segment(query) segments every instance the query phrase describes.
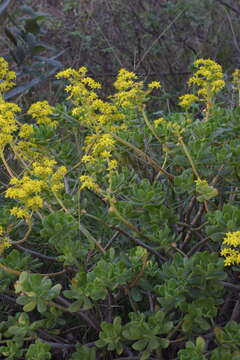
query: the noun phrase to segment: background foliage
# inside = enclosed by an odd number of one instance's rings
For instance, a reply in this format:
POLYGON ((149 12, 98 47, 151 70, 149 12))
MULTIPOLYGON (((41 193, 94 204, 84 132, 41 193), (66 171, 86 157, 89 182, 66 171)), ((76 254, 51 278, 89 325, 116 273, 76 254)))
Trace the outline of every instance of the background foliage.
MULTIPOLYGON (((191 65, 198 58, 211 58, 222 64, 227 74, 232 73, 234 69, 238 67, 240 51, 239 44, 240 31, 238 24, 240 9, 238 2, 231 0, 205 0, 201 1, 173 0, 139 0, 133 3, 126 0, 90 0, 86 1, 64 0, 21 0, 17 2, 7 0, 8 6, 2 14, 3 25, 1 32, 2 44, 1 55, 11 55, 18 52, 18 61, 19 81, 28 83, 30 79, 39 79, 39 69, 41 73, 40 79, 44 80, 47 71, 48 76, 52 76, 52 71, 62 65, 64 67, 86 65, 93 76, 104 83, 106 93, 109 94, 113 80, 120 68, 126 68, 130 71, 134 71, 145 79, 161 80, 164 85, 165 92, 161 106, 173 107, 176 103, 177 96, 181 93, 192 70, 191 65), (30 62, 33 69, 28 76, 24 73, 30 62), (6 29, 15 35, 9 38, 6 29)), ((54 102, 59 100, 59 87, 57 91, 53 82, 44 81, 47 97, 54 102)), ((39 99, 39 91, 36 95, 34 88, 30 86, 22 89, 22 92, 39 99)), ((39 90, 39 80, 37 84, 39 90)))

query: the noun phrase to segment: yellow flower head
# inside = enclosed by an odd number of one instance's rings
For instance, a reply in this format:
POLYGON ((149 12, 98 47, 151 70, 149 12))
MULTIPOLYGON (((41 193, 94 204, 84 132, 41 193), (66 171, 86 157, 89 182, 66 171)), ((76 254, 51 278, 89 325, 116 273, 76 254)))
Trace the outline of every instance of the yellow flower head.
POLYGON ((25 209, 18 207, 14 207, 10 210, 10 214, 16 217, 22 219, 20 218, 26 219, 30 216, 28 211, 25 209))
MULTIPOLYGON (((113 99, 115 104, 118 106, 125 108, 133 109, 137 108, 143 104, 147 99, 149 91, 144 90, 144 86, 143 82, 138 80, 138 76, 135 73, 127 71, 126 69, 121 69, 114 84, 114 86, 117 91, 111 98, 113 99)), ((160 83, 156 82, 153 82, 152 88, 156 87, 160 87, 160 83)))
POLYGON ((206 100, 210 101, 213 96, 218 92, 225 86, 225 82, 223 79, 223 74, 222 67, 214 61, 210 59, 199 59, 194 62, 194 66, 197 70, 191 78, 189 79, 188 84, 191 85, 195 85, 199 87, 198 94, 204 101, 206 100))
POLYGON ((57 124, 57 122, 52 119, 51 116, 53 113, 53 107, 49 105, 50 104, 46 101, 40 101, 31 105, 27 113, 32 116, 32 118, 36 119, 36 120, 39 125, 42 124, 48 125, 52 127, 55 127, 57 124))
POLYGON ((34 131, 33 125, 31 124, 23 124, 20 129, 19 133, 19 137, 24 138, 30 138, 34 131))
POLYGON ((240 263, 240 252, 239 248, 240 244, 240 231, 237 231, 233 232, 229 232, 225 234, 225 236, 223 240, 223 246, 227 246, 221 250, 220 254, 225 257, 225 258, 224 262, 225 266, 235 265, 239 265, 240 263))
POLYGON ((0 57, 0 94, 3 93, 7 92, 9 90, 16 85, 15 84, 16 73, 12 71, 9 71, 8 63, 6 61, 3 57, 0 57))
POLYGON ((154 127, 156 128, 160 126, 158 125, 165 124, 166 123, 165 119, 162 117, 160 118, 159 118, 155 120, 154 121, 154 127))
POLYGON ((192 94, 186 94, 184 95, 179 97, 180 102, 179 103, 179 104, 182 108, 186 109, 186 110, 190 108, 192 104, 199 100, 200 99, 196 96, 192 94))
POLYGON ((99 186, 95 183, 93 178, 89 176, 85 175, 84 176, 80 176, 80 180, 82 184, 81 185, 80 190, 84 189, 85 188, 90 189, 88 190, 92 190, 96 192, 99 192, 100 190, 99 186))
POLYGON ((234 232, 230 232, 226 233, 225 237, 223 241, 223 244, 231 246, 236 247, 240 245, 240 231, 236 231, 234 232))
MULTIPOLYGON (((22 204, 24 208, 26 208, 35 211, 43 207, 43 201, 40 195, 42 191, 46 188, 46 184, 41 180, 36 179, 32 179, 28 176, 24 176, 20 179, 14 177, 10 181, 10 185, 14 185, 8 188, 5 194, 5 198, 11 198, 16 200, 22 204)), ((10 213, 19 216, 19 212, 15 209, 15 213, 10 213)))
POLYGON ((148 84, 148 88, 151 89, 157 89, 161 88, 161 86, 160 82, 156 81, 152 81, 152 82, 148 84))
POLYGON ((115 170, 116 170, 118 165, 117 160, 116 160, 113 159, 109 161, 108 166, 108 171, 111 172, 115 170))
POLYGON ((1 151, 3 149, 5 145, 12 142, 13 137, 13 133, 18 129, 18 125, 15 118, 16 114, 17 113, 21 111, 20 107, 14 103, 6 102, 1 98, 0 99, 0 147, 1 151))
POLYGON ((120 69, 117 79, 114 84, 114 87, 118 90, 120 91, 127 90, 133 87, 135 83, 135 82, 138 78, 136 74, 132 72, 130 72, 125 69, 120 69))

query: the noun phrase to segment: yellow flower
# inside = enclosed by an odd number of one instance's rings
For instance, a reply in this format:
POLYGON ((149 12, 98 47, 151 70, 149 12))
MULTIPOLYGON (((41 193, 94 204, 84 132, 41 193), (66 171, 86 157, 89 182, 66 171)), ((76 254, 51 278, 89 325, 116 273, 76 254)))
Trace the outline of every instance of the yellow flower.
POLYGON ((56 161, 48 158, 46 157, 44 157, 39 160, 40 161, 33 162, 32 167, 33 168, 32 172, 34 175, 46 180, 46 179, 50 178, 49 177, 53 172, 54 171, 53 168, 56 164, 56 161))
POLYGON ((225 83, 223 79, 223 74, 221 65, 218 64, 214 61, 210 59, 199 59, 194 62, 194 66, 198 69, 190 79, 189 78, 188 85, 196 85, 200 88, 198 91, 198 95, 202 97, 204 101, 211 101, 212 97, 224 87, 225 83))
POLYGON ((17 217, 18 218, 28 218, 29 216, 29 214, 27 210, 19 207, 14 207, 10 210, 10 214, 17 217))
POLYGON ((240 245, 240 231, 236 231, 234 232, 230 232, 226 233, 225 237, 223 241, 223 245, 224 244, 231 246, 236 247, 240 245))
POLYGON ((101 84, 97 82, 91 78, 90 77, 86 77, 82 80, 83 84, 87 85, 92 89, 99 89, 101 88, 101 84))
POLYGON ((26 140, 21 140, 15 145, 16 151, 20 157, 24 160, 32 161, 34 159, 38 158, 39 156, 38 152, 36 150, 36 145, 30 141, 29 142, 29 138, 26 142, 26 140))
POLYGON ((64 176, 67 172, 67 170, 65 166, 60 166, 56 171, 51 177, 50 181, 49 181, 51 189, 54 193, 59 191, 63 189, 64 187, 63 178, 64 176))
POLYGON ((186 94, 184 95, 179 97, 180 100, 179 105, 183 108, 187 110, 193 103, 199 100, 200 99, 196 96, 192 94, 186 94))
POLYGON ((117 80, 115 81, 114 86, 116 89, 120 91, 127 90, 133 86, 134 86, 134 80, 137 80, 138 78, 136 74, 132 72, 130 72, 125 69, 120 69, 117 80))
POLYGON ((158 89, 161 88, 161 83, 157 81, 152 81, 152 82, 148 84, 148 88, 150 89, 154 89, 154 88, 158 89))
POLYGON ((34 196, 30 198, 26 201, 26 205, 27 207, 32 209, 35 210, 39 209, 43 207, 43 200, 39 195, 35 195, 37 196, 34 196))
POLYGON ((88 155, 84 155, 81 160, 82 160, 83 163, 95 163, 97 159, 96 159, 92 156, 88 155))
POLYGON ((80 190, 84 189, 85 188, 92 190, 96 192, 99 192, 100 190, 99 186, 95 183, 92 177, 85 175, 84 176, 80 176, 80 180, 82 184, 80 188, 80 190))
POLYGON ((29 124, 23 124, 20 129, 19 133, 19 137, 24 138, 30 138, 33 133, 34 130, 33 125, 29 124))
MULTIPOLYGON (((110 97, 116 105, 124 108, 135 109, 142 105, 146 101, 148 97, 149 91, 144 90, 143 83, 142 81, 139 81, 137 75, 122 68, 119 72, 117 79, 114 84, 117 91, 114 95, 110 97)), ((157 84, 156 81, 153 86, 157 84)), ((160 84, 156 85, 159 87, 160 84)))
MULTIPOLYGON (((14 185, 6 190, 5 197, 14 199, 18 201, 22 204, 25 209, 28 208, 35 211, 43 207, 43 201, 41 197, 40 198, 40 193, 46 188, 46 184, 41 180, 36 179, 32 179, 28 176, 23 176, 23 179, 12 178, 10 181, 10 185, 14 185)), ((13 208, 11 214, 15 215, 18 217, 24 217, 27 213, 21 211, 22 209, 17 208, 13 208)))
POLYGON ((207 181, 199 178, 200 179, 195 180, 195 181, 197 187, 200 186, 208 186, 208 185, 207 181))
POLYGON ((161 124, 162 124, 166 122, 164 118, 163 117, 156 119, 154 122, 154 127, 156 128, 161 124))
POLYGON ((83 77, 85 76, 87 72, 87 68, 85 67, 80 67, 78 71, 70 68, 60 72, 56 74, 56 78, 59 79, 62 77, 67 79, 83 77))
POLYGON ((53 113, 53 107, 49 105, 50 104, 46 101, 40 101, 31 105, 27 113, 32 116, 32 118, 36 119, 37 123, 39 124, 43 124, 48 125, 52 127, 55 127, 57 124, 57 122, 55 121, 50 117, 53 113))
POLYGON ((240 253, 239 249, 240 243, 240 231, 236 231, 234 232, 230 232, 226 233, 224 238, 223 241, 223 245, 227 246, 220 251, 220 255, 225 257, 224 264, 226 266, 235 265, 239 265, 240 263, 240 253))
POLYGON ((16 114, 17 113, 21 111, 20 107, 13 103, 7 102, 5 102, 0 96, 0 150, 3 150, 6 145, 12 142, 13 138, 13 133, 18 129, 18 125, 15 118, 16 114))
POLYGON ((110 160, 108 164, 108 171, 116 170, 118 164, 116 160, 110 160))
POLYGON ((15 72, 11 71, 9 71, 8 63, 6 62, 4 58, 0 57, 0 94, 3 93, 7 92, 9 90, 13 87, 15 86, 15 80, 16 76, 15 72))

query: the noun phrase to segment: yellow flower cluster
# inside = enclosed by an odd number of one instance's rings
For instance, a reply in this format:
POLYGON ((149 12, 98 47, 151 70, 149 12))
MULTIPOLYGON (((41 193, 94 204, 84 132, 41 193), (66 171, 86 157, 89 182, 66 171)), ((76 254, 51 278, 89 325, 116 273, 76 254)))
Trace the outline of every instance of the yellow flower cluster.
POLYGON ((36 121, 39 125, 42 124, 49 125, 50 127, 54 127, 57 125, 57 121, 54 121, 51 117, 51 116, 53 113, 53 107, 49 105, 50 104, 46 101, 40 101, 31 105, 27 113, 32 116, 32 118, 36 119, 36 121))
MULTIPOLYGON (((16 200, 17 205, 10 210, 10 213, 18 218, 25 218, 28 222, 32 212, 40 210, 44 206, 44 201, 52 192, 57 199, 57 193, 63 189, 64 185, 63 178, 68 170, 63 166, 57 167, 56 161, 47 157, 47 154, 43 147, 34 143, 34 125, 30 124, 22 124, 16 118, 16 114, 21 111, 20 107, 13 103, 4 101, 3 94, 14 86, 15 73, 10 71, 7 63, 4 59, 0 57, 0 156, 11 178, 8 188, 5 193, 5 197, 16 200), (13 152, 15 157, 20 160, 22 168, 22 173, 21 178, 15 177, 14 173, 4 157, 4 149, 6 145, 10 145, 9 150, 13 152)), ((54 108, 46 101, 40 101, 31 105, 27 113, 35 119, 37 124, 45 124, 51 127, 55 127, 57 123, 52 117, 54 108)), ((7 245, 8 241, 7 237, 3 238, 4 230, 0 226, 0 253, 7 245)), ((96 87, 91 79, 86 78, 82 81, 89 87, 96 87)))
POLYGON ((10 185, 13 186, 8 188, 5 194, 5 197, 15 199, 20 203, 21 207, 15 207, 11 209, 11 214, 19 218, 28 218, 30 211, 36 211, 42 208, 43 206, 44 199, 46 195, 46 191, 50 191, 56 193, 60 191, 64 186, 63 182, 63 178, 67 171, 67 170, 64 166, 60 166, 55 172, 54 167, 57 161, 49 159, 45 157, 42 157, 41 160, 33 162, 32 166, 28 170, 34 178, 25 175, 20 179, 13 177, 10 181, 10 185))
POLYGON ((157 89, 161 88, 161 86, 160 82, 156 81, 152 81, 152 82, 148 84, 148 88, 151 89, 157 89))
POLYGON ((19 130, 18 135, 15 139, 14 147, 15 149, 15 153, 17 153, 19 158, 20 158, 24 161, 28 161, 32 162, 33 160, 38 158, 40 155, 37 150, 38 146, 33 142, 34 126, 31 124, 25 124, 27 123, 22 124, 18 123, 20 127, 19 130))
POLYGON ((18 135, 19 135, 19 137, 23 138, 28 139, 30 138, 34 131, 33 125, 31 124, 22 124, 18 135))
POLYGON ((240 252, 239 248, 240 244, 240 231, 236 231, 234 232, 230 232, 226 233, 225 237, 222 244, 227 246, 225 248, 221 250, 220 254, 225 257, 225 258, 224 262, 225 266, 235 265, 239 265, 240 263, 240 252))
POLYGON ((9 67, 7 62, 6 62, 4 58, 0 57, 0 95, 6 92, 15 86, 15 82, 16 76, 15 72, 11 71, 9 71, 9 67))
POLYGON ((96 134, 86 137, 84 149, 87 154, 89 153, 92 155, 87 155, 83 156, 82 161, 86 163, 91 163, 96 161, 100 159, 103 159, 110 158, 115 147, 115 141, 111 135, 107 133, 103 133, 105 134, 96 134))
POLYGON ((22 219, 20 218, 26 219, 30 217, 30 215, 27 209, 20 207, 13 207, 10 211, 11 215, 12 215, 20 219, 22 219))
POLYGON ((119 112, 116 104, 100 99, 96 91, 101 88, 100 84, 91 78, 87 76, 87 70, 84 66, 78 70, 68 69, 57 74, 57 78, 65 77, 71 83, 64 89, 69 93, 69 97, 75 106, 72 111, 72 115, 79 120, 81 124, 89 129, 91 134, 85 138, 84 148, 83 146, 84 154, 81 159, 87 166, 91 166, 91 176, 85 175, 81 178, 82 185, 81 189, 88 187, 90 190, 99 191, 99 190, 94 181, 94 168, 109 169, 108 162, 112 160, 112 156, 115 149, 115 141, 110 132, 115 132, 119 129, 124 129, 125 127, 123 121, 126 117, 119 112))
POLYGON ((154 81, 149 84, 146 90, 142 81, 139 81, 137 75, 124 69, 120 70, 114 86, 117 91, 115 95, 109 97, 108 101, 105 101, 100 98, 97 91, 101 88, 100 84, 88 76, 86 67, 80 67, 78 70, 68 69, 57 74, 57 78, 67 78, 69 85, 65 89, 74 105, 74 109, 72 111, 72 115, 79 120, 81 124, 90 130, 90 135, 86 136, 83 149, 84 153, 81 160, 86 165, 86 169, 89 174, 81 176, 80 180, 82 184, 80 189, 87 188, 98 192, 100 187, 96 186, 94 173, 101 171, 106 171, 109 182, 112 175, 117 170, 118 162, 112 158, 116 149, 116 141, 113 134, 120 130, 123 131, 128 130, 126 110, 137 110, 147 100, 148 96, 153 90, 161 87, 160 82, 154 81))
POLYGON ((15 114, 21 111, 21 109, 16 104, 8 102, 5 102, 1 97, 0 100, 0 151, 3 151, 4 147, 8 144, 12 142, 13 138, 13 134, 18 128, 17 122, 16 122, 15 118, 15 114))
POLYGON ((192 94, 186 94, 184 95, 179 97, 180 102, 179 103, 180 106, 186 110, 188 110, 191 106, 194 103, 200 99, 196 96, 192 94))
POLYGON ((86 76, 87 72, 87 68, 85 67, 81 67, 77 70, 71 69, 67 69, 58 73, 56 76, 58 79, 63 78, 68 79, 70 84, 65 89, 69 94, 69 99, 71 99, 79 101, 83 97, 85 100, 85 96, 90 97, 91 101, 97 98, 97 94, 93 91, 91 90, 99 89, 101 88, 101 84, 97 82, 93 79, 89 77, 86 76))
POLYGON ((45 180, 48 179, 49 176, 52 175, 53 171, 53 167, 56 165, 56 161, 48 158, 43 157, 40 161, 34 162, 33 161, 32 168, 32 174, 45 180))
POLYGON ((36 152, 37 147, 38 146, 29 140, 20 140, 15 144, 15 148, 16 152, 20 158, 24 161, 30 161, 30 162, 40 157, 41 155, 37 150, 36 152))
POLYGON ((57 164, 55 160, 50 159, 46 157, 42 157, 42 158, 32 164, 32 174, 42 180, 45 184, 46 188, 51 189, 51 191, 55 193, 63 189, 64 187, 62 180, 67 171, 66 167, 64 166, 60 166, 55 172, 53 167, 57 164))
POLYGON ((160 82, 154 81, 148 84, 148 91, 144 89, 143 81, 139 81, 137 75, 122 68, 119 72, 117 79, 114 84, 115 89, 117 90, 116 94, 111 97, 115 103, 119 106, 124 108, 135 109, 139 107, 148 100, 148 96, 155 87, 157 89, 161 87, 160 82))
POLYGON ((236 232, 232 232, 226 233, 226 235, 224 239, 223 244, 227 244, 225 245, 236 247, 240 245, 240 231, 234 231, 236 232))
POLYGON ((108 165, 108 171, 111 172, 117 169, 118 164, 116 160, 109 160, 108 165))
POLYGON ((205 186, 209 186, 207 181, 204 179, 197 178, 199 179, 195 180, 196 186, 196 187, 205 186))
POLYGON ((64 188, 64 184, 62 181, 64 176, 67 172, 67 170, 65 166, 60 166, 52 176, 50 180, 50 186, 53 193, 57 193, 58 192, 64 188))
POLYGON ((225 81, 223 80, 223 76, 222 67, 214 61, 210 59, 199 59, 194 62, 194 67, 198 69, 190 79, 189 78, 188 85, 195 85, 199 88, 198 92, 198 96, 204 100, 202 101, 211 101, 213 96, 222 89, 225 85, 225 81))
MULTIPOLYGON (((39 194, 46 188, 46 184, 41 180, 36 179, 32 179, 28 176, 23 176, 23 178, 19 179, 15 177, 10 180, 10 185, 14 185, 8 188, 5 195, 7 198, 11 198, 19 201, 23 207, 29 209, 33 211, 39 210, 43 205, 43 198, 39 194)), ((16 208, 11 214, 16 214, 16 208)))
POLYGON ((117 109, 115 105, 109 102, 103 101, 94 90, 97 90, 101 88, 100 84, 91 78, 86 76, 87 70, 85 67, 81 67, 78 71, 72 69, 68 69, 57 74, 57 78, 65 77, 71 83, 65 89, 69 94, 68 99, 71 99, 75 106, 72 111, 72 115, 77 118, 83 125, 88 127, 97 132, 103 131, 103 126, 110 128, 114 124, 115 127, 117 122, 122 122, 125 117, 117 111, 117 109))
POLYGON ((155 120, 154 121, 154 127, 157 128, 159 127, 159 125, 167 123, 166 122, 166 120, 162 117, 159 118, 155 120))
POLYGON ((84 176, 80 176, 81 185, 80 190, 84 189, 85 188, 92 190, 96 192, 99 192, 100 190, 99 186, 96 184, 91 176, 83 175, 84 176))

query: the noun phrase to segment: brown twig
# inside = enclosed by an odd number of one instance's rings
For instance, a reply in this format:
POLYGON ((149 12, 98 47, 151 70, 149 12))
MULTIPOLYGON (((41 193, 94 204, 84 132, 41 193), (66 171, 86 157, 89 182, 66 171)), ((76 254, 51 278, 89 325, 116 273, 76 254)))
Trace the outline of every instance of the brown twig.
MULTIPOLYGON (((0 269, 1 269, 6 272, 10 274, 20 276, 22 272, 11 268, 1 263, 0 264, 0 269)), ((58 272, 48 273, 45 274, 41 273, 40 274, 38 273, 27 272, 30 274, 37 274, 42 276, 51 277, 57 276, 66 273, 66 270, 64 269, 58 272)))
POLYGON ((26 242, 31 232, 32 228, 32 221, 30 220, 28 220, 28 229, 23 238, 17 241, 11 241, 12 246, 13 245, 16 245, 26 242))
POLYGON ((239 10, 228 3, 222 0, 215 0, 218 2, 225 7, 226 7, 237 14, 240 15, 240 11, 239 10))
POLYGON ((196 251, 197 250, 209 240, 209 237, 205 237, 207 238, 204 238, 192 247, 191 249, 187 254, 187 256, 189 256, 193 255, 196 251))
POLYGON ((128 233, 124 230, 116 226, 112 226, 112 228, 120 232, 131 240, 135 242, 135 243, 149 251, 150 253, 154 255, 161 264, 167 261, 166 260, 158 251, 157 251, 153 248, 141 241, 141 240, 134 237, 128 233))
MULTIPOLYGON (((90 316, 88 316, 86 312, 85 312, 80 311, 73 314, 77 314, 82 318, 93 328, 98 331, 99 331, 100 327, 98 323, 95 319, 90 318, 90 316)), ((72 304, 69 302, 61 296, 58 296, 56 299, 66 306, 68 307, 72 304)))
MULTIPOLYGON (((191 227, 195 227, 194 226, 198 221, 201 217, 204 211, 204 206, 201 204, 200 203, 199 209, 197 213, 192 221, 190 225, 191 227)), ((191 237, 192 236, 192 232, 193 231, 189 230, 186 235, 181 245, 181 250, 182 250, 188 241, 191 237)))
POLYGON ((59 262, 56 257, 48 256, 46 255, 32 250, 21 246, 16 244, 12 244, 15 245, 13 246, 20 250, 30 254, 36 257, 43 259, 47 261, 59 263, 59 262))

